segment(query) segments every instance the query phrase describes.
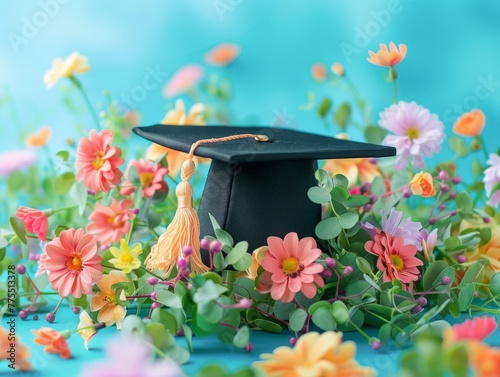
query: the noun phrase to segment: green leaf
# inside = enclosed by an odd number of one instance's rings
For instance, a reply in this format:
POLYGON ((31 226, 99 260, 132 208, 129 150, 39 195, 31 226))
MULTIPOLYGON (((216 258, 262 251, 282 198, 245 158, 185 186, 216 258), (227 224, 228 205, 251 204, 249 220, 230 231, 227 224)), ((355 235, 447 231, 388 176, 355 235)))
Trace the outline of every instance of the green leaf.
MULTIPOLYGON (((8 243, 7 239, 1 236, 0 237, 0 249, 3 249, 7 247, 9 243, 8 243)), ((1 256, 0 261, 4 258, 2 257, 1 256)))
POLYGON ((468 154, 468 150, 466 145, 462 138, 461 138, 457 136, 453 135, 449 137, 448 141, 450 149, 459 157, 464 157, 468 154))
POLYGON ((299 332, 303 327, 306 321, 307 317, 308 316, 306 311, 301 308, 297 308, 291 312, 289 319, 289 327, 291 331, 299 332))
POLYGON ((444 285, 443 284, 442 286, 441 281, 446 275, 450 280, 450 282, 453 282, 455 277, 455 271, 454 267, 449 266, 444 269, 441 272, 438 276, 433 283, 433 286, 435 286, 437 291, 441 290, 445 290, 449 287, 444 285))
POLYGON ((70 191, 70 195, 71 197, 75 202, 78 206, 79 213, 80 217, 84 212, 86 207, 88 195, 87 193, 87 189, 83 183, 84 182, 76 182, 73 186, 70 191))
POLYGON ((218 240, 224 245, 226 245, 230 247, 233 247, 234 242, 232 237, 229 233, 224 230, 219 228, 220 229, 215 229, 215 234, 218 240))
POLYGON ((10 223, 14 231, 20 240, 25 244, 27 244, 26 231, 23 221, 16 217, 11 215, 10 219, 10 223))
POLYGON ((245 254, 240 260, 233 264, 233 267, 238 271, 244 271, 251 267, 252 263, 253 263, 252 256, 250 253, 245 253, 245 254))
POLYGON ((88 305, 87 297, 85 294, 81 294, 83 295, 79 298, 74 298, 73 301, 73 306, 82 308, 84 310, 86 309, 88 305))
POLYGON ((348 178, 341 174, 336 174, 332 179, 334 186, 335 187, 339 186, 345 188, 347 188, 349 184, 348 178))
POLYGON ((381 144, 387 133, 388 132, 384 129, 378 126, 369 126, 367 127, 366 127, 364 132, 366 141, 370 143, 379 144, 381 144))
POLYGON ((307 193, 308 196, 311 201, 317 204, 328 203, 331 199, 330 195, 330 191, 327 190, 327 189, 315 186, 310 188, 307 193))
POLYGON ((127 315, 124 319, 122 323, 122 325, 121 332, 126 335, 135 334, 144 334, 145 330, 145 325, 141 318, 135 315, 127 315))
POLYGON ((372 269, 371 266, 367 260, 361 257, 357 257, 356 260, 356 264, 360 271, 364 273, 364 274, 368 274, 371 273, 372 269))
POLYGON ((256 319, 255 321, 255 325, 261 329, 265 331, 271 332, 274 333, 279 333, 282 331, 282 327, 278 324, 274 322, 268 320, 262 319, 256 319))
POLYGON ((500 294, 500 272, 496 272, 492 277, 490 281, 489 286, 491 293, 495 296, 500 294))
POLYGON ((331 109, 332 105, 332 101, 329 98, 325 97, 321 102, 317 110, 317 114, 322 118, 326 116, 331 109))
POLYGON ((452 373, 454 377, 466 377, 469 375, 467 371, 468 369, 469 358, 469 354, 467 346, 462 342, 457 343, 450 345, 445 354, 446 358, 445 360, 447 365, 449 369, 452 373))
POLYGON ((335 301, 332 305, 330 309, 330 313, 331 312, 334 319, 337 324, 345 324, 349 319, 349 312, 344 302, 340 301, 335 301))
POLYGON ((235 336, 234 335, 233 343, 235 347, 243 349, 244 348, 248 345, 250 338, 250 332, 248 327, 246 326, 242 326, 237 332, 235 336))
POLYGON ((330 194, 332 199, 340 203, 344 203, 349 197, 349 193, 346 188, 340 186, 336 186, 331 190, 330 194))
POLYGON ((336 330, 337 324, 329 308, 319 307, 312 315, 312 319, 313 323, 321 329, 326 331, 331 330, 336 330))
POLYGON ((56 194, 61 195, 66 194, 70 189, 75 181, 75 176, 73 172, 66 172, 57 177, 57 178, 55 182, 55 187, 54 187, 56 194))
POLYGON ((471 212, 473 208, 473 203, 469 194, 467 191, 464 191, 457 194, 456 200, 457 212, 460 216, 464 218, 470 215, 471 212))
POLYGON ((392 324, 388 323, 385 323, 385 324, 381 326, 378 333, 378 337, 382 344, 385 344, 390 340, 392 328, 392 324))
POLYGON ((226 263, 222 252, 220 252, 213 255, 213 260, 215 269, 220 271, 225 269, 227 267, 227 263, 226 263))
POLYGON ((352 211, 348 211, 341 214, 339 219, 340 225, 341 227, 345 229, 350 229, 351 228, 358 223, 359 219, 359 214, 356 212, 352 211))
POLYGON ((351 195, 345 202, 344 200, 344 204, 346 207, 353 208, 357 208, 365 205, 369 203, 371 199, 367 196, 363 195, 351 195))
POLYGON ((319 187, 329 191, 334 187, 333 184, 332 178, 330 176, 328 172, 322 169, 318 169, 315 173, 315 178, 317 179, 319 187))
POLYGON ((57 151, 56 156, 57 156, 61 158, 63 162, 64 161, 68 161, 69 157, 69 152, 67 151, 63 150, 58 152, 57 151))
POLYGON ((211 301, 206 303, 200 304, 198 306, 198 315, 203 317, 207 321, 211 323, 219 323, 222 318, 223 318, 224 314, 224 310, 218 305, 215 302, 211 301))
POLYGON ((193 332, 191 328, 186 324, 183 324, 182 326, 184 334, 189 351, 192 352, 194 351, 192 343, 193 332))
POLYGON ((153 322, 155 322, 163 324, 166 330, 167 330, 171 333, 169 334, 175 335, 177 331, 177 322, 175 316, 167 311, 161 308, 157 308, 152 311, 151 320, 153 322))
POLYGON ((167 290, 160 290, 158 291, 157 292, 157 301, 161 303, 163 305, 172 308, 182 308, 182 304, 180 298, 175 294, 167 290))
POLYGON ((316 236, 320 239, 327 240, 332 239, 338 236, 342 230, 339 221, 336 217, 330 217, 320 221, 317 225, 315 231, 316 236))
POLYGON ((146 224, 148 228, 153 229, 160 225, 162 220, 161 216, 155 211, 150 208, 147 211, 146 224))
POLYGON ((467 283, 460 291, 458 297, 459 302, 461 311, 463 311, 468 310, 471 304, 474 297, 475 288, 473 283, 467 283))
POLYGON ((476 282, 481 283, 483 279, 482 278, 483 272, 484 274, 484 269, 485 263, 481 261, 476 261, 468 267, 460 283, 461 287, 462 286, 468 283, 472 283, 476 282))
POLYGON ((244 241, 242 241, 237 244, 234 247, 228 254, 225 259, 226 263, 229 264, 234 264, 244 257, 243 256, 247 254, 248 246, 248 242, 244 241))
POLYGON ((336 124, 340 127, 342 131, 344 131, 349 122, 351 114, 351 109, 349 103, 345 102, 343 102, 338 108, 334 115, 334 120, 336 124))
POLYGON ((480 161, 476 158, 472 161, 471 168, 471 170, 474 177, 478 177, 483 175, 484 169, 481 165, 480 161))
POLYGON ((426 291, 430 290, 433 286, 433 284, 436 280, 440 273, 445 269, 449 267, 447 263, 441 259, 430 264, 426 270, 423 277, 422 281, 424 290, 426 291))
POLYGON ((450 237, 446 239, 444 243, 447 251, 452 251, 456 248, 460 247, 462 244, 462 242, 460 238, 456 237, 450 237))
POLYGON ((314 312, 320 308, 325 308, 329 310, 331 306, 331 305, 329 302, 325 301, 317 301, 308 308, 308 311, 310 315, 314 314, 314 312))
POLYGON ((136 167, 132 165, 128 168, 127 176, 132 185, 137 186, 142 186, 140 176, 136 167))
POLYGON ((161 323, 155 322, 151 322, 146 325, 145 332, 149 337, 155 347, 162 351, 166 349, 169 344, 169 338, 167 334, 165 326, 161 323))

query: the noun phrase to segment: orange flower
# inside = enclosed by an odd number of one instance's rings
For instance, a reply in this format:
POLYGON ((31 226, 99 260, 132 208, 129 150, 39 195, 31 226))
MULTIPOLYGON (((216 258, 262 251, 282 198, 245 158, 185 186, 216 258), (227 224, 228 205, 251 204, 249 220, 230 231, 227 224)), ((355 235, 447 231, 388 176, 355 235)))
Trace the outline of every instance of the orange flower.
POLYGON ((465 113, 460 117, 457 120, 454 124, 453 128, 453 132, 459 135, 465 136, 472 137, 480 135, 484 127, 485 123, 485 117, 482 111, 478 109, 473 109, 472 111, 465 113))
POLYGON ((489 281, 495 272, 500 272, 500 226, 496 225, 491 227, 491 238, 489 242, 481 246, 477 247, 474 251, 465 253, 466 259, 466 263, 462 264, 465 266, 468 266, 478 260, 485 260, 488 262, 485 267, 485 281, 489 281))
POLYGON ((349 187, 352 187, 356 185, 359 179, 363 182, 371 183, 376 177, 382 175, 377 165, 373 163, 367 158, 358 158, 354 159, 346 159, 328 160, 322 168, 327 171, 332 175, 341 174, 347 177, 349 182, 349 187))
POLYGON ((27 137, 26 141, 26 145, 29 147, 42 147, 48 144, 49 141, 51 136, 52 131, 50 127, 46 126, 42 126, 37 133, 32 134, 27 137))
POLYGON ((315 63, 311 68, 311 72, 314 79, 318 81, 322 81, 326 79, 327 75, 327 71, 324 65, 320 63, 315 63))
POLYGON ((240 54, 240 47, 235 44, 224 43, 217 46, 205 55, 205 61, 209 64, 220 66, 226 66, 233 62, 240 54))
POLYGON ((236 278, 247 278, 253 280, 258 276, 258 268, 260 267, 265 254, 265 252, 269 250, 269 246, 263 246, 253 251, 252 256, 252 264, 247 270, 239 272, 236 276, 236 278))
MULTIPOLYGON (((118 331, 120 329, 123 320, 126 314, 126 308, 118 304, 116 300, 116 291, 112 287, 114 284, 122 282, 129 282, 124 272, 112 270, 109 275, 105 275, 96 283, 100 290, 90 299, 90 307, 92 311, 99 311, 97 320, 106 324, 106 326, 110 326, 116 323, 118 331)), ((125 292, 122 290, 123 297, 121 298, 125 299, 125 292)))
POLYGON ((332 72, 336 75, 339 76, 343 76, 345 72, 344 69, 343 65, 340 63, 334 63, 331 68, 332 72))
POLYGON ((433 178, 429 173, 425 172, 420 172, 415 175, 409 184, 412 191, 414 195, 419 195, 423 197, 431 197, 436 195, 436 191, 433 185, 433 178))
POLYGON ((376 53, 369 51, 370 56, 367 60, 371 63, 377 65, 387 67, 393 67, 401 62, 405 58, 407 51, 407 47, 404 43, 399 45, 399 52, 394 42, 390 42, 389 50, 385 44, 380 44, 380 50, 376 53))
POLYGON ((59 354, 62 359, 68 359, 71 355, 71 353, 66 338, 63 334, 56 331, 50 328, 46 328, 42 327, 39 331, 31 330, 36 336, 34 340, 35 343, 46 346, 44 350, 47 353, 54 353, 59 354))
POLYGON ((496 347, 491 347, 485 344, 478 342, 469 342, 470 365, 475 372, 475 377, 497 377, 500 369, 500 349, 496 347))
POLYGON ((29 349, 24 345, 20 343, 19 337, 16 337, 15 344, 14 348, 11 344, 12 342, 9 338, 10 333, 0 326, 0 360, 6 360, 10 363, 12 363, 12 359, 14 359, 14 366, 16 370, 27 371, 32 370, 32 364, 27 360, 29 356, 29 349), (11 348, 15 349, 15 354, 13 358, 10 353, 11 348))

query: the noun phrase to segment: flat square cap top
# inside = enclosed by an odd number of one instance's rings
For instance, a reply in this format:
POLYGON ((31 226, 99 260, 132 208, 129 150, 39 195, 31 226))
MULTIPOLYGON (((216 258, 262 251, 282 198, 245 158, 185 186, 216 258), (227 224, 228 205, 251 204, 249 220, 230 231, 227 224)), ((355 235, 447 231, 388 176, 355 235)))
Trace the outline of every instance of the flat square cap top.
POLYGON ((132 130, 138 135, 157 144, 176 150, 188 153, 193 143, 203 139, 217 138, 248 133, 268 136, 269 140, 265 142, 258 142, 253 139, 241 139, 204 145, 200 145, 195 152, 196 156, 209 158, 224 162, 239 163, 302 160, 338 159, 364 157, 382 157, 393 156, 397 153, 394 147, 344 140, 281 128, 257 127, 222 126, 185 126, 156 125, 145 127, 137 127, 132 130))

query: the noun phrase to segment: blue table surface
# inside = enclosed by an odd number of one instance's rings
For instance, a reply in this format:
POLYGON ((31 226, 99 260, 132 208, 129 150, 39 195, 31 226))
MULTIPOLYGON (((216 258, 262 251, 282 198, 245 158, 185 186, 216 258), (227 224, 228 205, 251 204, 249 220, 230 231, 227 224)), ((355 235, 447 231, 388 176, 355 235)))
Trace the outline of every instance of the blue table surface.
MULTIPOLYGON (((72 354, 71 359, 63 360, 57 355, 44 353, 42 346, 33 343, 34 336, 30 330, 42 327, 51 327, 59 331, 67 329, 71 330, 76 328, 79 322, 79 316, 74 314, 68 307, 62 306, 57 314, 56 321, 50 324, 45 321, 45 313, 39 313, 40 319, 36 320, 30 319, 23 321, 16 317, 5 316, 2 320, 2 326, 7 329, 7 323, 11 318, 16 318, 16 331, 22 342, 30 348, 33 371, 17 375, 24 376, 51 377, 58 376, 78 376, 84 365, 105 358, 104 348, 106 343, 113 337, 118 335, 117 327, 104 328, 91 340, 89 351, 84 348, 83 339, 76 333, 68 340, 72 354)), ((259 359, 260 353, 270 353, 277 347, 281 345, 289 345, 289 340, 292 335, 287 331, 277 334, 254 331, 251 335, 251 341, 254 346, 254 350, 248 353, 233 346, 221 343, 215 336, 200 338, 194 337, 193 342, 194 350, 190 359, 182 368, 188 376, 195 376, 197 371, 204 365, 216 362, 223 364, 227 371, 235 371, 249 365, 254 361, 259 359)), ((365 339, 357 332, 344 333, 344 340, 351 340, 357 343, 357 359, 360 364, 372 367, 379 371, 379 375, 384 377, 399 376, 397 369, 400 357, 404 351, 392 345, 385 346, 379 351, 372 350, 365 339)), ((0 364, 0 375, 12 375, 13 371, 7 367, 7 363, 3 360, 0 364)), ((500 330, 490 337, 488 344, 500 345, 500 330)), ((367 333, 371 336, 376 336, 378 330, 374 328, 366 328, 367 333)), ((458 320, 451 317, 446 319, 453 323, 462 322, 467 316, 465 315, 458 320)), ((177 343, 182 346, 186 346, 185 338, 177 337, 177 343)))

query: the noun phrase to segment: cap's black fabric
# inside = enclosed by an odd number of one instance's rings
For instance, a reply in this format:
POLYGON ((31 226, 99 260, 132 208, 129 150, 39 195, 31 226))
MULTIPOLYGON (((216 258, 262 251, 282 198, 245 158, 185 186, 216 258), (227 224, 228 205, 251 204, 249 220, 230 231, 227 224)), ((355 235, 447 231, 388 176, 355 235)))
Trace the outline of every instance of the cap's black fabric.
POLYGON ((244 139, 199 146, 195 152, 196 156, 213 158, 198 211, 200 220, 201 236, 214 234, 208 213, 212 214, 221 226, 232 235, 236 242, 245 240, 249 242, 249 251, 266 244, 267 237, 272 236, 284 237, 288 232, 297 232, 299 237, 314 236, 314 228, 321 218, 321 206, 310 201, 307 195, 308 189, 317 184, 314 176, 318 159, 369 157, 382 157, 395 155, 395 148, 390 147, 342 140, 285 129, 257 127, 197 126, 171 126, 158 125, 147 127, 138 127, 134 129, 135 133, 149 140, 172 149, 188 152, 192 144, 201 139, 217 138, 237 134, 250 133, 267 135, 271 140, 264 142, 258 142, 252 139, 244 139))

